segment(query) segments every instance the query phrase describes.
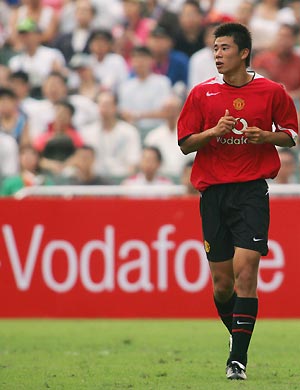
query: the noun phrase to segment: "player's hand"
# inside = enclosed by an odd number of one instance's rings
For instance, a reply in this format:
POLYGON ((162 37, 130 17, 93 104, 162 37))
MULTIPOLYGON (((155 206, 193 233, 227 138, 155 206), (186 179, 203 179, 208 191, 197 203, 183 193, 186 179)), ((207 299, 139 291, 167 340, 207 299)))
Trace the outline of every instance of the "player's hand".
POLYGON ((257 127, 249 127, 244 130, 244 134, 247 138, 249 143, 256 144, 261 144, 265 142, 265 134, 266 132, 261 129, 257 127))
POLYGON ((230 132, 235 127, 236 121, 234 117, 230 115, 228 108, 227 110, 226 108, 224 116, 220 118, 217 125, 214 129, 214 135, 217 136, 221 136, 226 134, 230 132))

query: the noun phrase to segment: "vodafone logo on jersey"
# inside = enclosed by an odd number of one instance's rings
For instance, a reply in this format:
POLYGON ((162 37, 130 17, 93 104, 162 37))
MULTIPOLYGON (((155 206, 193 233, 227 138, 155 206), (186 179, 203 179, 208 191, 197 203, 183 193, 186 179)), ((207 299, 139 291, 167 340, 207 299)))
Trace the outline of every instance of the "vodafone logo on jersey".
MULTIPOLYGON (((247 138, 243 136, 239 138, 238 138, 231 136, 233 137, 217 137, 217 142, 222 144, 233 145, 240 145, 249 143, 247 138)), ((248 125, 247 121, 243 118, 236 118, 236 121, 235 126, 232 130, 233 133, 237 135, 242 135, 244 131, 248 126, 248 125)))
POLYGON ((246 120, 242 118, 236 118, 236 122, 235 126, 232 130, 233 133, 238 134, 243 134, 243 132, 248 126, 248 124, 246 120))

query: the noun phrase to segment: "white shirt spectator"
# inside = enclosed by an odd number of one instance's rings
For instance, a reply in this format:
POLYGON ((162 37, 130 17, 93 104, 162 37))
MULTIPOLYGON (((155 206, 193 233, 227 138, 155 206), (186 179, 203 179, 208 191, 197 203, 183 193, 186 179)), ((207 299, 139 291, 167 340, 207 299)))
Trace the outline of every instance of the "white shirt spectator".
POLYGON ((212 49, 208 47, 204 47, 204 48, 198 51, 191 56, 189 64, 188 77, 188 86, 189 90, 193 88, 196 85, 200 83, 218 75, 217 69, 215 63, 214 55, 212 49))
MULTIPOLYGON (((96 14, 91 26, 92 28, 99 29, 106 29, 111 30, 117 23, 121 22, 123 14, 122 9, 122 2, 119 0, 91 0, 92 3, 96 10, 96 14)), ((62 8, 60 15, 60 24, 59 28, 61 33, 65 33, 72 32, 75 27, 75 6, 74 1, 66 2, 66 3, 62 8)))
POLYGON ((104 176, 115 178, 121 178, 132 174, 133 167, 137 166, 141 156, 141 144, 138 130, 133 126, 124 121, 118 120, 112 130, 107 131, 103 129, 101 121, 97 121, 80 129, 80 133, 85 143, 91 146, 95 149, 96 156, 95 163, 95 173, 104 176))
POLYGON ((235 15, 236 11, 239 6, 243 1, 244 0, 229 0, 231 1, 225 0, 216 0, 214 4, 214 9, 218 12, 222 14, 233 16, 235 15))
MULTIPOLYGON (((165 100, 170 96, 172 92, 171 83, 167 76, 155 74, 150 74, 146 79, 142 80, 135 77, 125 81, 120 85, 119 94, 119 107, 121 111, 129 111, 134 112, 137 114, 141 114, 161 109, 165 100)), ((136 122, 136 126, 141 130, 146 132, 161 124, 163 120, 150 118, 148 119, 141 119, 136 122)))
POLYGON ((95 58, 93 58, 92 65, 96 79, 100 82, 102 86, 108 89, 115 91, 120 84, 128 78, 128 69, 127 64, 124 58, 120 55, 116 53, 109 53, 105 55, 104 59, 100 62, 95 58))
POLYGON ((14 56, 9 60, 8 66, 12 72, 20 71, 21 70, 28 73, 30 81, 32 87, 39 87, 43 82, 48 75, 54 70, 53 67, 58 63, 61 67, 65 67, 65 60, 62 54, 59 50, 40 45, 33 56, 31 56, 26 53, 21 53, 14 56))
POLYGON ((184 155, 180 150, 178 145, 177 134, 177 129, 172 130, 166 125, 168 124, 164 124, 150 131, 146 137, 144 142, 146 146, 153 146, 157 147, 160 151, 162 155, 162 163, 160 167, 159 172, 163 175, 169 176, 173 178, 179 178, 181 174, 184 167, 188 161, 194 158, 194 154, 184 155))
POLYGON ((10 135, 0 132, 0 177, 12 176, 18 174, 19 166, 18 162, 19 160, 18 149, 18 145, 15 139, 10 135))

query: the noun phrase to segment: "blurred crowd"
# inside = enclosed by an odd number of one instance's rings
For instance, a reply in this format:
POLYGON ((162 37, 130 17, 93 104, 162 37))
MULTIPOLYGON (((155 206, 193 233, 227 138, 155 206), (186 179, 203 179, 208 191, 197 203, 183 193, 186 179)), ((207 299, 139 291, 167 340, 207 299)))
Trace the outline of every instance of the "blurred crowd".
MULTIPOLYGON (((176 122, 187 93, 198 83, 216 75, 212 49, 214 28, 222 22, 237 21, 248 26, 253 36, 253 52, 251 68, 270 79, 283 84, 294 100, 298 111, 300 94, 300 0, 69 0, 0 0, 0 194, 9 197, 25 186, 63 184, 88 185, 123 185, 184 184, 189 194, 195 193, 189 182, 193 156, 183 156, 177 144, 176 122)), ((299 171, 298 147, 293 150, 280 149, 282 168, 275 183, 299 183, 299 171)))

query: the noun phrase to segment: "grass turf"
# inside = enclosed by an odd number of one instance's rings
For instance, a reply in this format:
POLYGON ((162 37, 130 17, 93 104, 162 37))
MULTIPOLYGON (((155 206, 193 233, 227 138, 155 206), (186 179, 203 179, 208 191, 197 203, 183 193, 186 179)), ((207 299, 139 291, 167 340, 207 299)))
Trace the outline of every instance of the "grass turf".
POLYGON ((248 380, 244 382, 226 380, 224 365, 228 354, 227 344, 228 340, 225 328, 218 320, 0 320, 0 390, 84 389, 115 390, 121 389, 150 390, 192 389, 197 390, 243 389, 250 390, 289 390, 300 389, 300 345, 299 340, 300 320, 258 321, 249 351, 248 380))

